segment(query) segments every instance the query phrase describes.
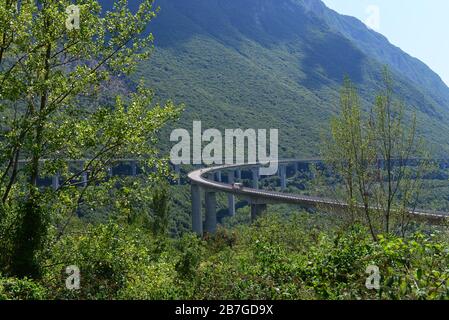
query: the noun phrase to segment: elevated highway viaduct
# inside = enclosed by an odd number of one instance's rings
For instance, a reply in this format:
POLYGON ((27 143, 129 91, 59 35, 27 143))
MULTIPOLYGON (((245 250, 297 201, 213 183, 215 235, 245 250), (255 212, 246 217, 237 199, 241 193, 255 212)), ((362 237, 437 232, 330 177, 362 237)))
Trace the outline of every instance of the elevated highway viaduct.
MULTIPOLYGON (((261 214, 266 209, 268 204, 290 204, 299 205, 306 208, 314 208, 327 209, 337 212, 345 210, 349 207, 346 203, 331 199, 300 195, 259 189, 260 169, 262 163, 251 163, 240 165, 226 165, 199 169, 191 172, 187 175, 191 182, 192 224, 193 231, 199 235, 206 233, 215 233, 217 226, 217 193, 223 193, 227 194, 229 215, 235 215, 235 196, 247 199, 251 207, 251 217, 254 218, 261 214), (252 177, 251 187, 235 186, 234 181, 241 179, 241 170, 247 170, 251 171, 252 177), (205 220, 203 223, 202 204, 202 196, 203 192, 205 196, 205 220), (222 178, 223 174, 227 174, 227 183, 224 183, 222 178)), ((300 164, 320 163, 321 159, 293 159, 278 161, 278 164, 281 190, 285 190, 287 186, 287 167, 291 167, 296 173, 300 164)), ((440 212, 434 212, 418 210, 412 210, 408 213, 415 219, 432 223, 441 223, 449 217, 448 213, 440 212)))

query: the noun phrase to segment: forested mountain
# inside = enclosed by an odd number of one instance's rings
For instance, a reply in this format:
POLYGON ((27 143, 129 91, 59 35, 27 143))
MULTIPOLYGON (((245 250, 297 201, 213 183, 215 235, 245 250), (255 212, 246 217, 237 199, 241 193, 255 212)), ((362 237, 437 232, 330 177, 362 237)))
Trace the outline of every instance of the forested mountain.
POLYGON ((410 56, 399 48, 391 44, 386 37, 374 31, 368 29, 362 22, 355 18, 350 16, 341 15, 325 6, 321 1, 313 0, 303 0, 306 8, 311 12, 324 19, 332 30, 339 32, 352 41, 361 50, 366 54, 375 58, 382 63, 389 65, 392 69, 406 77, 432 94, 438 103, 449 106, 449 91, 446 85, 439 76, 420 60, 410 56))
POLYGON ((170 97, 187 105, 180 126, 190 128, 192 120, 203 120, 203 127, 230 128, 280 128, 280 151, 283 156, 303 156, 317 154, 320 132, 328 129, 329 119, 337 110, 339 88, 345 75, 349 76, 359 88, 365 108, 369 108, 379 87, 383 65, 388 65, 394 76, 396 92, 406 101, 408 118, 416 110, 419 124, 419 133, 429 140, 438 152, 449 152, 449 90, 437 75, 424 64, 388 42, 385 37, 369 29, 355 18, 340 15, 328 8, 318 0, 156 0, 156 4, 162 8, 157 18, 151 23, 149 29, 155 36, 155 51, 151 60, 140 67, 135 79, 144 78, 161 99, 170 97))

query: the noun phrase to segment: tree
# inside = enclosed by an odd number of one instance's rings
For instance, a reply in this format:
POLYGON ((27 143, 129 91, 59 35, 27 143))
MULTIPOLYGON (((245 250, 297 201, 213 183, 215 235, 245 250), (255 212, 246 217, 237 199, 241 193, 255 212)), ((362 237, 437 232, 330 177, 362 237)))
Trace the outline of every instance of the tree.
POLYGON ((157 236, 161 235, 164 236, 168 234, 169 230, 170 217, 169 216, 169 205, 170 203, 169 190, 167 186, 163 186, 154 190, 153 197, 151 204, 152 216, 152 222, 151 226, 153 234, 157 236))
POLYGON ((114 165, 114 159, 132 157, 141 158, 145 165, 153 166, 158 159, 155 144, 157 132, 167 121, 177 118, 180 109, 169 101, 163 106, 153 103, 153 92, 142 85, 133 93, 111 100, 102 91, 115 92, 122 76, 130 74, 141 60, 147 59, 151 53, 153 37, 144 33, 147 25, 156 15, 152 0, 143 0, 135 14, 129 10, 127 0, 116 0, 111 11, 103 12, 97 0, 75 0, 76 10, 67 10, 73 3, 67 0, 0 0, 0 123, 1 127, 0 148, 0 193, 1 199, 0 222, 0 242, 3 255, 2 270, 21 276, 38 276, 36 257, 45 242, 48 226, 53 222, 61 233, 67 218, 75 214, 87 189, 106 182, 107 168, 114 165), (60 174, 62 181, 56 191, 38 186, 39 178, 60 174), (88 185, 80 187, 78 182, 85 173, 89 175, 88 185), (71 15, 79 10, 79 28, 73 23, 71 15), (84 163, 76 165, 67 160, 85 159, 84 163))
POLYGON ((350 80, 346 78, 342 89, 340 101, 341 112, 338 117, 334 118, 331 123, 331 141, 325 144, 324 154, 329 167, 338 175, 344 187, 346 200, 352 222, 362 219, 368 226, 372 236, 376 241, 378 233, 383 232, 387 233, 394 232, 404 234, 410 219, 410 215, 416 208, 422 186, 422 178, 430 169, 430 162, 424 151, 423 144, 416 136, 416 118, 414 114, 410 119, 407 127, 404 122, 404 104, 393 99, 392 81, 389 73, 386 68, 383 73, 384 89, 377 96, 369 114, 364 117, 357 92, 350 80))

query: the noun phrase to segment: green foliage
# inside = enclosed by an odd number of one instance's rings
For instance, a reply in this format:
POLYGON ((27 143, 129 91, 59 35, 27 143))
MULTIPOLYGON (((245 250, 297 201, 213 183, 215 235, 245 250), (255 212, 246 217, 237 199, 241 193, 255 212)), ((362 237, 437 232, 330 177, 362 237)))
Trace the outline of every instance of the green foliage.
POLYGON ((65 237, 57 244, 48 263, 51 267, 47 268, 44 279, 52 289, 53 298, 101 299, 167 299, 173 296, 175 276, 174 265, 167 253, 158 254, 156 244, 139 229, 120 227, 114 224, 108 224, 95 227, 88 227, 80 234, 76 234, 65 237), (81 275, 81 289, 77 291, 70 291, 65 288, 64 283, 66 276, 63 272, 68 265, 75 265, 79 267, 81 275))
POLYGON ((16 218, 17 223, 13 229, 13 244, 11 259, 12 261, 11 268, 18 277, 30 276, 36 278, 40 276, 39 263, 37 260, 36 253, 40 251, 44 245, 44 241, 47 235, 47 230, 49 222, 48 213, 42 209, 39 199, 31 198, 20 207, 16 218))
POLYGON ((0 270, 9 275, 39 277, 37 258, 47 242, 57 241, 77 215, 82 215, 109 192, 117 196, 111 206, 131 218, 134 212, 123 210, 132 207, 131 200, 136 201, 142 189, 123 186, 120 179, 108 179, 107 171, 119 158, 136 158, 142 168, 158 168, 156 175, 144 170, 148 182, 162 181, 168 174, 166 159, 160 156, 156 144, 159 130, 168 122, 177 118, 181 109, 169 101, 162 105, 155 102, 153 92, 142 85, 122 97, 119 92, 111 92, 106 98, 99 93, 104 87, 133 72, 138 63, 148 58, 152 48, 153 35, 144 34, 148 24, 156 15, 152 0, 142 0, 133 13, 130 9, 127 0, 117 0, 109 10, 102 10, 101 2, 94 0, 75 1, 80 10, 80 28, 71 30, 66 26, 67 8, 73 1, 65 0, 36 1, 32 0, 18 1, 2 0, 0 6, 0 194, 1 201, 0 222, 0 249, 3 254, 0 270), (61 181, 57 191, 42 187, 38 180, 48 178, 58 174, 61 181), (47 239, 49 226, 59 229, 55 239, 47 239), (88 176, 88 184, 80 183, 84 176, 88 176))
POLYGON ((64 236, 53 248, 43 267, 44 273, 40 281, 0 279, 0 297, 15 299, 205 299, 387 299, 449 299, 449 255, 448 236, 446 232, 417 232, 406 238, 379 235, 379 242, 373 242, 366 227, 354 226, 349 229, 342 228, 340 224, 328 225, 322 223, 327 217, 298 214, 289 216, 270 214, 260 218, 252 226, 242 225, 233 229, 222 229, 214 236, 202 240, 191 233, 175 239, 157 238, 145 231, 131 226, 121 227, 114 223, 85 227, 64 236), (80 290, 68 291, 65 286, 65 268, 70 265, 78 265, 81 275, 80 290), (372 265, 378 266, 380 273, 380 290, 368 290, 365 285, 368 275, 365 270, 372 265))
POLYGON ((364 274, 366 268, 370 264, 370 257, 375 249, 371 239, 368 236, 367 230, 362 228, 354 228, 348 231, 340 233, 332 237, 325 235, 321 235, 317 244, 313 246, 307 257, 306 263, 299 270, 301 279, 307 283, 315 292, 319 298, 326 299, 351 299, 370 298, 370 293, 365 286, 365 279, 367 275, 364 274))
POLYGON ((384 286, 380 293, 383 297, 391 299, 403 299, 406 297, 413 299, 448 299, 449 295, 449 276, 447 239, 441 240, 441 235, 433 234, 427 236, 417 232, 413 237, 405 240, 399 238, 381 237, 380 244, 380 258, 381 262, 379 264, 386 273, 383 282, 384 286))
POLYGON ((12 278, 3 278, 0 274, 0 300, 41 300, 46 298, 48 293, 46 289, 42 286, 26 278, 22 279, 12 278))
POLYGON ((362 221, 368 226, 374 240, 378 233, 398 232, 403 236, 410 221, 409 213, 415 210, 423 184, 422 178, 431 172, 431 163, 425 152, 422 141, 416 137, 416 120, 413 116, 410 126, 404 124, 404 105, 393 99, 393 90, 391 77, 389 71, 385 67, 384 72, 384 88, 377 96, 369 113, 364 114, 361 107, 359 95, 350 80, 346 79, 341 92, 340 105, 340 114, 331 121, 331 138, 323 142, 323 152, 331 172, 340 180, 345 192, 344 199, 349 206, 348 211, 351 222, 362 221))
POLYGON ((201 264, 195 282, 195 297, 203 299, 422 299, 447 298, 447 257, 441 253, 448 250, 447 241, 442 235, 429 237, 419 233, 407 240, 391 236, 387 239, 381 236, 379 243, 373 242, 366 228, 356 226, 348 230, 328 227, 324 229, 315 219, 303 217, 283 219, 272 215, 258 221, 254 227, 240 227, 237 233, 237 243, 231 248, 223 248, 201 264), (366 268, 371 265, 376 265, 380 268, 381 280, 381 291, 369 290, 364 286, 367 277, 366 268), (430 275, 420 285, 416 286, 423 274, 430 275))
POLYGON ((169 204, 170 200, 169 195, 169 191, 168 187, 164 185, 160 185, 159 187, 155 189, 150 207, 152 212, 152 217, 151 228, 154 235, 159 236, 165 236, 168 234, 169 228, 170 219, 169 215, 170 209, 169 204))
POLYGON ((198 239, 198 237, 192 234, 187 234, 180 239, 176 243, 176 248, 180 253, 180 257, 176 263, 175 268, 181 280, 191 280, 196 274, 196 272, 203 257, 206 252, 204 244, 198 239))

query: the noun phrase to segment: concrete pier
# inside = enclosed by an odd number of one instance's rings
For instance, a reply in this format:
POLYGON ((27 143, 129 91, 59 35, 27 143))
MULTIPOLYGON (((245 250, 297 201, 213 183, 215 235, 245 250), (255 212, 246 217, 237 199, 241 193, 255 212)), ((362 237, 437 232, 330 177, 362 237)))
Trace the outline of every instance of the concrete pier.
POLYGON ((57 174, 52 177, 52 186, 53 190, 55 190, 59 189, 60 186, 59 179, 60 178, 58 174, 57 174))
POLYGON ((175 168, 176 176, 177 184, 180 185, 181 185, 181 170, 179 165, 175 165, 174 170, 175 168))
POLYGON ((267 204, 260 204, 251 202, 251 220, 253 221, 255 220, 263 214, 267 209, 267 204))
POLYGON ((285 190, 287 187, 287 168, 285 165, 281 165, 279 168, 279 172, 281 181, 281 190, 285 190))
MULTIPOLYGON (((235 207, 235 197, 233 194, 229 194, 227 195, 228 199, 228 212, 230 216, 234 216, 236 214, 235 207)), ((234 175, 235 175, 234 171, 229 171, 228 174, 228 184, 233 184, 235 180, 234 175)))
POLYGON ((236 179, 241 180, 242 176, 240 168, 239 170, 238 168, 235 172, 236 179))
POLYGON ((191 186, 191 190, 192 212, 192 229, 197 235, 202 236, 203 234, 203 223, 202 219, 201 202, 201 191, 200 187, 196 184, 192 184, 191 186))
POLYGON ((83 172, 81 176, 82 184, 83 187, 87 187, 88 183, 88 174, 87 172, 83 172))
POLYGON ((217 224, 216 208, 217 204, 216 199, 216 193, 213 191, 206 191, 205 193, 206 211, 205 232, 208 233, 213 234, 216 232, 217 224))
POLYGON ((131 164, 131 175, 134 176, 132 177, 137 176, 137 164, 134 160, 131 164))
POLYGON ((257 167, 258 168, 253 168, 251 169, 252 175, 252 188, 255 189, 259 189, 259 168, 257 167))

